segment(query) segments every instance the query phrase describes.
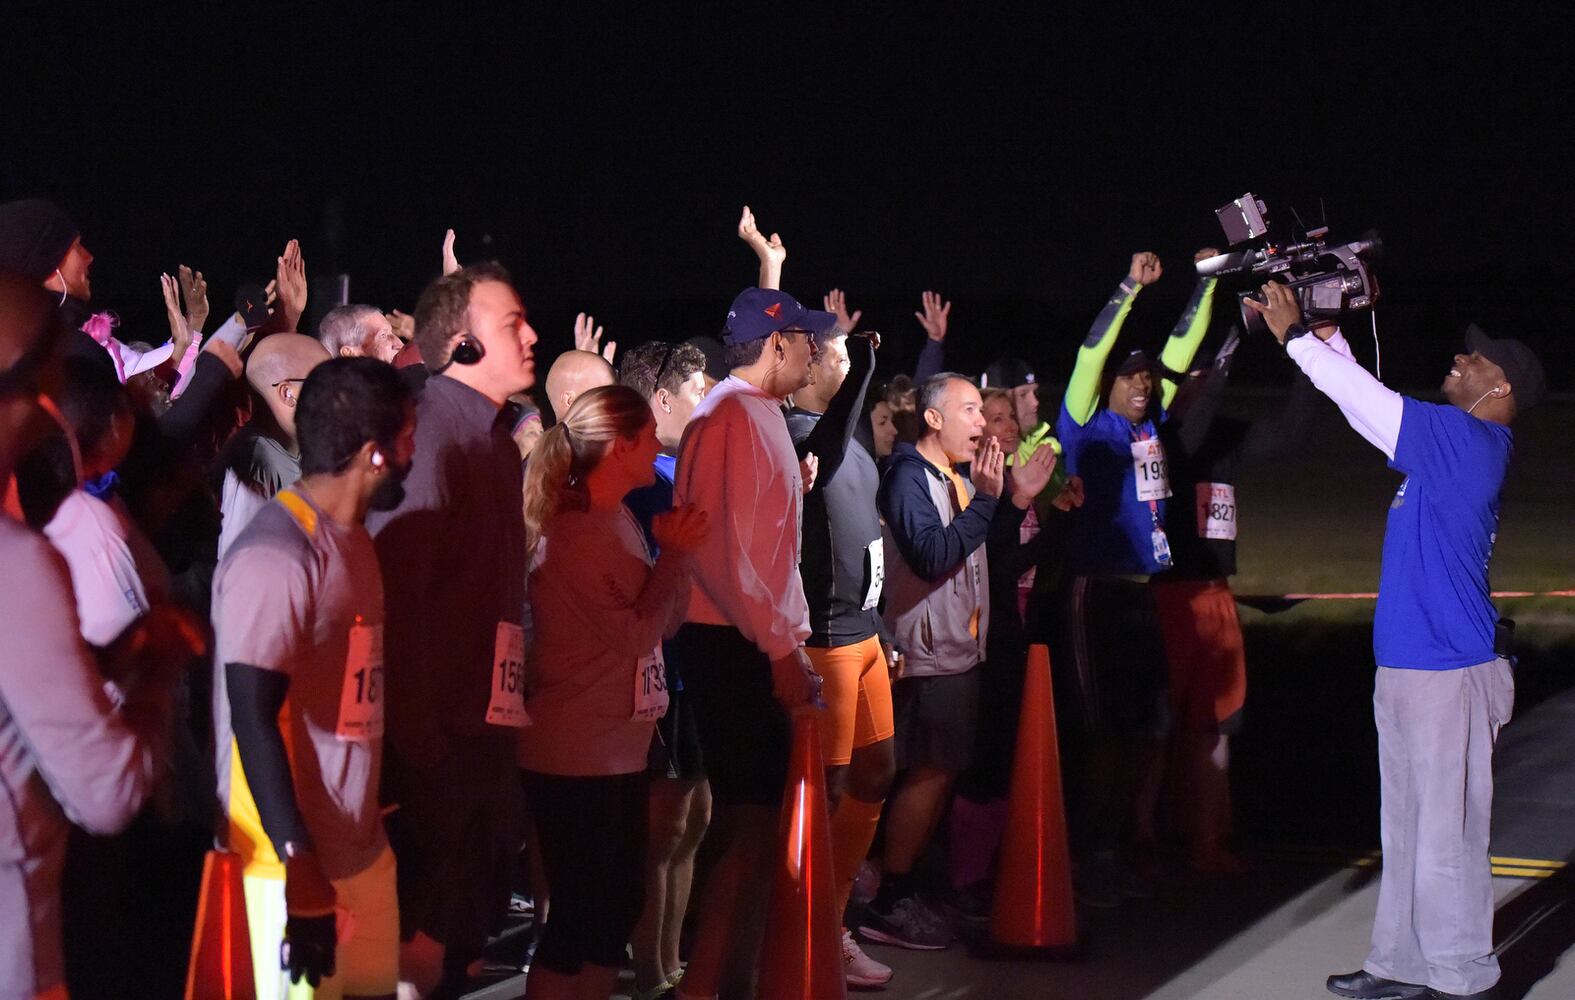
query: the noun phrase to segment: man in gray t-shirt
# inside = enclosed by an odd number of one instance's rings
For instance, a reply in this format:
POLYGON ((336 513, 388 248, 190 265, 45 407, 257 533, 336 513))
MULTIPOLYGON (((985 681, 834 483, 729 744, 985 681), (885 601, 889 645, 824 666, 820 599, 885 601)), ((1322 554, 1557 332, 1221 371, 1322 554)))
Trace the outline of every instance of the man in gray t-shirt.
POLYGON ((382 823, 379 797, 385 694, 383 663, 384 596, 378 557, 363 522, 370 507, 396 504, 414 451, 415 408, 405 384, 389 366, 370 358, 345 358, 323 363, 304 381, 297 415, 303 476, 260 510, 226 553, 214 579, 214 620, 217 640, 215 712, 220 797, 225 810, 229 847, 245 858, 245 887, 259 998, 283 997, 291 980, 331 978, 344 995, 392 995, 398 986, 398 912, 393 859, 382 823), (283 939, 285 950, 280 963, 269 962, 283 939), (335 909, 349 911, 351 919, 335 923, 335 909))

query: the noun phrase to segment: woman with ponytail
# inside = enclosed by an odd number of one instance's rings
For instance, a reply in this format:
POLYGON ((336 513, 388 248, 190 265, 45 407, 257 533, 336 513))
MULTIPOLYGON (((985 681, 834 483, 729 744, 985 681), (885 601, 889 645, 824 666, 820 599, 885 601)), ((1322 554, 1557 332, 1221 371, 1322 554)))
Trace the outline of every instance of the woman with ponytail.
POLYGON ((525 488, 525 516, 533 560, 528 589, 535 639, 530 658, 527 706, 533 724, 521 730, 520 757, 552 902, 551 914, 532 965, 526 993, 529 1000, 610 996, 625 958, 625 946, 642 908, 647 815, 647 754, 656 722, 667 706, 660 642, 682 623, 689 599, 691 554, 707 532, 706 515, 686 506, 655 517, 652 527, 661 554, 653 563, 642 530, 622 501, 632 489, 651 484, 659 445, 649 403, 628 386, 605 386, 579 395, 561 422, 543 435, 529 462, 525 488))

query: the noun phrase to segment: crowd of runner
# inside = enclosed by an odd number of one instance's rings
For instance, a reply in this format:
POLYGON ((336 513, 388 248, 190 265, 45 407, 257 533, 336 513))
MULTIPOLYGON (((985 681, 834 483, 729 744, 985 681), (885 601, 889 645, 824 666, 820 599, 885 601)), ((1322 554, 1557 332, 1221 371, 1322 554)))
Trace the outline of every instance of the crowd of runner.
POLYGON ((745 209, 737 229, 760 269, 724 314, 690 321, 698 336, 619 349, 583 314, 570 350, 540 373, 525 304, 502 266, 458 261, 452 232, 412 317, 372 304, 340 304, 308 325, 306 260, 295 240, 277 257, 275 281, 238 295, 235 313, 211 316, 204 275, 183 265, 161 281, 170 334, 132 338, 90 295, 91 241, 56 204, 33 200, 0 205, 0 565, 0 997, 166 995, 183 974, 202 851, 215 845, 240 854, 258 996, 457 997, 484 972, 483 948, 518 910, 534 911, 527 997, 607 997, 630 966, 637 997, 752 997, 794 715, 815 712, 826 771, 835 883, 848 985, 879 988, 893 973, 860 943, 940 950, 988 922, 1029 644, 1050 647, 1078 902, 1108 909, 1147 895, 1164 865, 1232 873, 1229 738, 1241 723, 1247 669, 1234 601, 1237 470, 1300 439, 1316 392, 1299 371, 1274 412, 1251 423, 1221 411, 1239 331, 1207 353, 1216 281, 1203 278, 1159 353, 1117 347, 1133 301, 1164 272, 1154 253, 1136 253, 1068 363, 1059 402, 1024 362, 1004 357, 976 378, 946 368, 950 303, 926 291, 915 315, 926 336, 916 371, 876 383, 879 337, 835 289, 813 310, 781 290, 786 247, 745 209), (149 899, 184 901, 185 915, 150 912, 149 899))

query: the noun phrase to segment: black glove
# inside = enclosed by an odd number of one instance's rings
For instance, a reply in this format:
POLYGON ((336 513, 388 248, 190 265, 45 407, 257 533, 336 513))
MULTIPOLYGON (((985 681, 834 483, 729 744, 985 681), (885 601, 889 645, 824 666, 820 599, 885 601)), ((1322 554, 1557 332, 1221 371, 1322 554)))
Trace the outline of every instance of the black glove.
POLYGON ((318 987, 322 979, 333 975, 335 970, 336 920, 334 913, 311 917, 291 915, 287 917, 285 934, 280 953, 281 968, 288 970, 291 983, 297 983, 304 976, 313 988, 318 987))

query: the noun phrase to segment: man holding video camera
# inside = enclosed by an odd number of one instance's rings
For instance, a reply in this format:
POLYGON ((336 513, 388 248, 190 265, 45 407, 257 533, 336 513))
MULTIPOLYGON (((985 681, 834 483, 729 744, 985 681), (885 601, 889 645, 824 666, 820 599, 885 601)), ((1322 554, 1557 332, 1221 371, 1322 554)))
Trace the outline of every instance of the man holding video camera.
POLYGON ((1499 495, 1512 452, 1512 421, 1542 397, 1545 387, 1542 365, 1528 347, 1516 340, 1493 340, 1473 325, 1442 386, 1447 406, 1400 396, 1359 366, 1333 325, 1309 336, 1295 292, 1273 281, 1263 287, 1263 301, 1245 299, 1316 387, 1335 401, 1352 427, 1406 474, 1388 512, 1374 630, 1376 676, 1374 700, 1381 778, 1381 834, 1384 862, 1370 953, 1361 970, 1328 978, 1330 993, 1356 998, 1492 997, 1500 972, 1492 941, 1494 905, 1489 856, 1493 744, 1513 708, 1514 684, 1506 624, 1501 626, 1491 600, 1488 571, 1499 515, 1499 495))

